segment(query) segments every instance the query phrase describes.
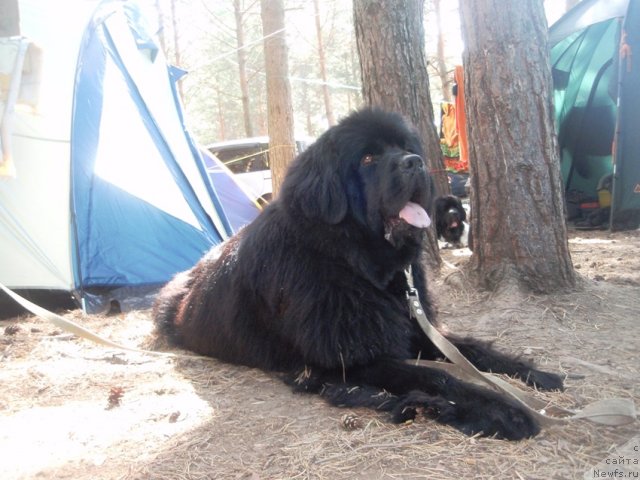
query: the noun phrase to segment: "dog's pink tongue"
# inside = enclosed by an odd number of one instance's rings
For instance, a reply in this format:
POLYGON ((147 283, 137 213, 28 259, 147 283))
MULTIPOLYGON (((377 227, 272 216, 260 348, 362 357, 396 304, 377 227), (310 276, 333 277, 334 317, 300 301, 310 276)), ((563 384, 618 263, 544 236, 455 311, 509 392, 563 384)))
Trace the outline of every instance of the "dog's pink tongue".
POLYGON ((408 202, 402 209, 399 213, 399 217, 401 218, 411 225, 420 228, 426 228, 432 223, 427 213, 421 206, 417 204, 412 202, 408 202))

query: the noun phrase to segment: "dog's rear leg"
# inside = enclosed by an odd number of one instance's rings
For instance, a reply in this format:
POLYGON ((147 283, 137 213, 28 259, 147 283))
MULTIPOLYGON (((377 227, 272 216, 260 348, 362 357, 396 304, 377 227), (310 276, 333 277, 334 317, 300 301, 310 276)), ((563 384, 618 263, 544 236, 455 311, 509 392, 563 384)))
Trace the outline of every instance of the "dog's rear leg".
POLYGON ((481 342, 474 339, 467 338, 461 339, 449 338, 466 358, 480 370, 487 372, 500 373, 518 378, 530 385, 542 390, 563 390, 563 380, 559 375, 552 373, 543 371, 536 369, 534 365, 524 360, 497 351, 491 348, 490 344, 481 342))
POLYGON ((176 329, 176 322, 182 301, 188 293, 192 283, 191 271, 187 271, 179 273, 166 285, 161 289, 155 301, 152 315, 156 323, 157 329, 165 335, 172 344, 179 344, 179 335, 176 329))

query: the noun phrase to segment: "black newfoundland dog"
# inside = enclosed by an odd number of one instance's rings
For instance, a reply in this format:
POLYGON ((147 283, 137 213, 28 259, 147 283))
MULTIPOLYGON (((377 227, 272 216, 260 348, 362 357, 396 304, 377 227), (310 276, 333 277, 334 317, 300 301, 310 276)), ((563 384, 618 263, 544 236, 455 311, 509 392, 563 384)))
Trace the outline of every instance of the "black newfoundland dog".
MULTIPOLYGON (((176 345, 228 362, 280 372, 296 391, 318 393, 336 406, 364 406, 390 412, 393 422, 404 422, 420 412, 471 435, 478 434, 516 440, 536 435, 540 428, 527 413, 488 390, 465 383, 437 369, 410 364, 407 359, 433 359, 441 356, 408 312, 406 268, 412 267, 413 280, 431 321, 435 320, 420 259, 422 238, 430 222, 427 211, 432 201, 432 189, 418 138, 398 115, 375 109, 365 109, 350 115, 325 133, 292 163, 278 197, 256 220, 223 245, 211 251, 191 270, 180 274, 163 289, 153 311, 159 327, 176 345)), ((513 375, 541 389, 560 389, 563 384, 557 375, 538 371, 530 365, 495 351, 473 339, 450 338, 479 369, 513 375)))
POLYGON ((461 238, 465 229, 466 213, 461 201, 457 196, 451 195, 436 197, 435 204, 435 222, 437 235, 439 239, 443 239, 452 245, 459 246, 461 243, 461 238))

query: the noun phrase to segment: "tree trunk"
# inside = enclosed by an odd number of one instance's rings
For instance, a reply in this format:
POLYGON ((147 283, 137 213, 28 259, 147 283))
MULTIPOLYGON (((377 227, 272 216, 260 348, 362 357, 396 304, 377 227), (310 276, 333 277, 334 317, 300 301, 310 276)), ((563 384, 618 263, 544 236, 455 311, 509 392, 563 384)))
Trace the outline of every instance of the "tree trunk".
POLYGON ((438 30, 437 45, 437 56, 436 58, 438 75, 440 79, 443 98, 446 102, 451 102, 451 81, 448 75, 445 58, 444 39, 444 29, 442 23, 442 19, 440 7, 441 5, 441 0, 434 0, 434 11, 438 30))
POLYGON ((326 61, 320 18, 320 11, 319 0, 314 0, 315 23, 317 36, 318 48, 318 57, 322 82, 323 82, 322 87, 326 114, 329 127, 336 124, 328 85, 327 84, 326 61))
POLYGON ((552 84, 548 55, 547 29, 542 0, 523 2, 517 0, 461 0, 460 7, 464 43, 466 47, 463 58, 471 176, 471 230, 473 234, 473 253, 471 265, 484 287, 493 288, 515 277, 520 285, 529 291, 546 292, 575 287, 575 276, 568 247, 559 159, 552 112, 552 84))
POLYGON ((218 121, 219 129, 218 138, 222 140, 226 139, 226 123, 225 119, 226 117, 225 112, 223 107, 222 96, 220 89, 220 79, 216 76, 215 88, 216 94, 216 100, 218 116, 218 121))
MULTIPOLYGON (((171 13, 172 25, 174 41, 174 62, 176 66, 182 66, 181 51, 179 40, 178 25, 176 7, 176 0, 171 0, 170 7, 171 5, 171 13)), ((177 83, 178 94, 183 105, 185 100, 183 89, 182 80, 179 80, 177 83)))
POLYGON ((250 101, 248 89, 247 62, 247 53, 245 47, 243 18, 244 14, 242 9, 241 0, 234 0, 233 4, 234 10, 237 52, 239 75, 245 132, 247 137, 254 137, 254 131, 251 116, 250 101))
POLYGON ((288 166, 295 156, 295 148, 293 115, 290 83, 289 79, 287 49, 285 38, 284 15, 283 0, 261 0, 261 12, 263 28, 265 65, 267 94, 267 118, 269 138, 269 154, 270 166, 272 174, 273 198, 277 196, 288 166))
MULTIPOLYGON (((435 182, 438 195, 449 192, 447 176, 444 170, 439 138, 433 121, 434 116, 429 89, 429 82, 425 59, 423 15, 424 0, 354 0, 354 15, 356 39, 360 60, 363 90, 363 97, 366 103, 403 114, 417 129, 421 137, 425 151, 427 166, 435 182)), ((429 266, 438 268, 441 263, 434 229, 429 229, 425 247, 429 266)))
POLYGON ((167 59, 168 57, 167 47, 165 37, 164 18, 161 6, 160 5, 160 0, 155 0, 154 6, 156 10, 157 14, 158 22, 158 36, 160 43, 161 48, 163 53, 167 59))

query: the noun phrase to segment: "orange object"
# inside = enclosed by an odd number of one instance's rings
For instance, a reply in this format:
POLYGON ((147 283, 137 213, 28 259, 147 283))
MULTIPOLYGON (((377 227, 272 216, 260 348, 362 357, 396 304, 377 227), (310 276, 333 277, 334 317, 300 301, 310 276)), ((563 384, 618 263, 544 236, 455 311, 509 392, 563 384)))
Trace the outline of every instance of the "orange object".
POLYGON ((458 137, 456 113, 456 109, 454 104, 445 102, 441 104, 442 112, 442 132, 443 140, 446 146, 452 149, 458 146, 458 137))
POLYGON ((460 153, 459 160, 460 162, 468 167, 469 158, 468 155, 468 143, 466 127, 465 101, 464 88, 464 83, 463 66, 456 66, 455 69, 454 76, 457 86, 457 94, 455 100, 456 123, 456 127, 458 134, 458 140, 460 153))

